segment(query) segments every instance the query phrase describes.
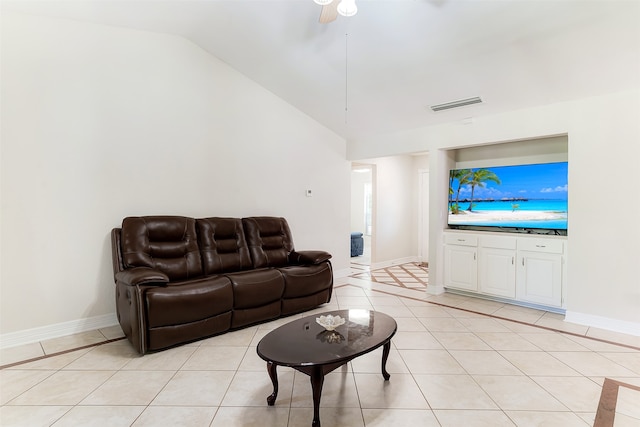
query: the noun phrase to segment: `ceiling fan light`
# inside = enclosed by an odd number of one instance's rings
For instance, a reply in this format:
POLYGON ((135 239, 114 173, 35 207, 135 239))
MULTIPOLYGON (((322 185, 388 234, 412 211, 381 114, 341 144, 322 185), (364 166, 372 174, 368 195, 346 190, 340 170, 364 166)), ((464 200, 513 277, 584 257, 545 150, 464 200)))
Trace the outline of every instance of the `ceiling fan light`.
POLYGON ((338 13, 343 16, 347 17, 354 16, 357 12, 357 7, 355 1, 356 0, 341 0, 337 8, 338 13))
POLYGON ((315 3, 319 5, 324 6, 329 4, 332 3, 333 0, 314 0, 315 3))

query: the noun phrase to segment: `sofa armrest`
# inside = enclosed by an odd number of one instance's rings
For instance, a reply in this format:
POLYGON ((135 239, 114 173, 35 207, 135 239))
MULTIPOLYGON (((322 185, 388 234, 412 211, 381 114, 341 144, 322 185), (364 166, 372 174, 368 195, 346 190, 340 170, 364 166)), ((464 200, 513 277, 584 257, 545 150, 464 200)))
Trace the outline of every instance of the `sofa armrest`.
POLYGON ((328 260, 333 256, 327 252, 323 251, 300 251, 298 252, 294 251, 289 254, 289 263, 297 265, 319 264, 328 260))
POLYGON ((170 279, 166 274, 154 269, 146 267, 134 267, 118 272, 115 276, 116 280, 130 286, 143 285, 141 284, 163 286, 169 283, 170 279))

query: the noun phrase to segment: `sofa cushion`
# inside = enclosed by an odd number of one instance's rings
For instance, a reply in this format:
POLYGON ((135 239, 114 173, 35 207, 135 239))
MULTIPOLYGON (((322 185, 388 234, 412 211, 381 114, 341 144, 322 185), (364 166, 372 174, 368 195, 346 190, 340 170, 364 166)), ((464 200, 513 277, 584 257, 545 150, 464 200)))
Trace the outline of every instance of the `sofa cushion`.
POLYGON ((284 218, 272 217, 251 217, 242 219, 246 238, 254 268, 275 267, 287 266, 289 259, 289 255, 294 249, 291 233, 287 222, 284 218))
POLYGON ((284 291, 284 280, 282 275, 278 270, 272 269, 260 269, 225 275, 232 281, 233 291, 233 305, 234 309, 241 309, 258 307, 281 299, 284 291))
POLYGON ((321 264, 305 266, 294 266, 278 268, 284 277, 285 287, 283 298, 296 298, 315 294, 332 286, 332 271, 330 263, 326 262, 321 264))
POLYGON ((181 280, 202 276, 202 268, 200 255, 197 242, 195 219, 191 218, 175 216, 146 216, 144 217, 128 217, 123 219, 121 237, 123 264, 125 268, 138 267, 148 267, 156 269, 166 274, 172 281, 181 280))
POLYGON ((148 324, 150 328, 165 326, 171 326, 200 321, 232 310, 233 300, 233 293, 230 280, 222 275, 191 280, 187 282, 175 282, 166 286, 149 288, 145 295, 145 301, 147 308, 148 324))
POLYGON ((196 224, 198 235, 198 241, 202 258, 204 274, 207 275, 229 272, 235 272, 252 268, 252 265, 248 247, 245 239, 243 227, 241 219, 237 218, 225 218, 214 217, 210 218, 197 219, 196 224))

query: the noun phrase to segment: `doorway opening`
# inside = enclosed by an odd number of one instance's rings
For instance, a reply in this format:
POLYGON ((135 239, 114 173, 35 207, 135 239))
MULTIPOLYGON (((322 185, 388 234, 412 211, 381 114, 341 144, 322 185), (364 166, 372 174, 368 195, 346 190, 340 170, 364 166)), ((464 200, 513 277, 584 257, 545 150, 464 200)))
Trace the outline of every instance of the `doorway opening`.
POLYGON ((360 164, 352 163, 351 182, 351 225, 352 241, 351 262, 352 266, 364 266, 369 267, 374 260, 373 252, 374 248, 375 222, 375 205, 374 201, 375 195, 374 171, 375 166, 368 164, 360 164))

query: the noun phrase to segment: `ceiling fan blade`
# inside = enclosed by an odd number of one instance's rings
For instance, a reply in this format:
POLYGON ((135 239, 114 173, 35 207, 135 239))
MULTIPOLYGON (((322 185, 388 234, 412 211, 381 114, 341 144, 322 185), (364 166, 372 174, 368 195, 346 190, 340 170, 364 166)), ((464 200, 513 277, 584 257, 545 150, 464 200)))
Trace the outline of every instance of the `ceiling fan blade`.
POLYGON ((333 0, 330 4, 323 6, 320 15, 319 22, 324 24, 329 23, 336 20, 338 14, 337 9, 340 0, 333 0))

